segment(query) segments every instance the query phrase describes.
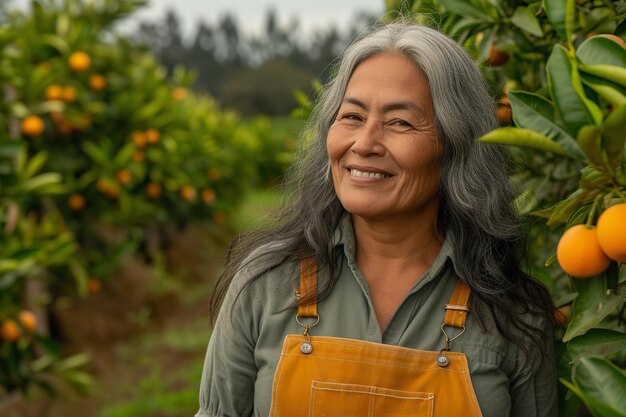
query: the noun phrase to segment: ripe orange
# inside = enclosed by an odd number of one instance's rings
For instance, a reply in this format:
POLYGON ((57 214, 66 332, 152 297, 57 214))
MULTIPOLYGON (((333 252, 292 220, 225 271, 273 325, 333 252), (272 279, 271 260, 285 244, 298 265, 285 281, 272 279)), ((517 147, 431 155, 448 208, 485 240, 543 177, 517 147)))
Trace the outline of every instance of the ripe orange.
POLYGON ((148 141, 145 133, 141 131, 134 131, 132 135, 132 139, 136 147, 141 148, 145 147, 147 145, 147 141, 148 141))
POLYGON ((122 169, 116 173, 116 178, 121 184, 125 185, 129 184, 132 180, 132 173, 127 169, 122 169))
POLYGON ((567 229, 560 239, 557 248, 557 259, 562 269, 568 274, 574 277, 581 278, 588 278, 599 274, 606 270, 610 264, 610 260, 603 251, 598 242, 597 232, 595 227, 587 227, 583 224, 579 224, 567 229))
POLYGON ((32 311, 28 310, 21 310, 19 314, 19 318, 22 325, 26 332, 31 333, 35 332, 37 325, 37 319, 35 315, 32 311))
POLYGON ((496 114, 498 121, 502 124, 506 124, 511 122, 512 118, 512 110, 510 106, 503 104, 498 104, 498 105, 496 109, 496 114))
POLYGON ((21 126, 21 130, 24 135, 29 136, 37 136, 41 135, 44 131, 44 121, 38 116, 32 115, 27 117, 22 121, 21 126))
POLYGON ((82 51, 78 51, 71 54, 69 58, 69 65, 72 71, 79 72, 83 72, 89 69, 91 65, 91 61, 89 55, 82 51))
POLYGON ((554 316, 556 327, 566 327, 566 326, 571 318, 572 313, 572 309, 571 305, 566 305, 560 307, 554 311, 554 316))
POLYGON ((105 89, 107 84, 106 78, 103 76, 98 74, 94 74, 89 77, 88 82, 90 88, 95 91, 101 91, 105 89))
POLYGON ((71 86, 65 86, 64 88, 63 86, 62 96, 62 100, 68 103, 71 103, 77 100, 77 91, 75 87, 71 86))
POLYGON ((220 211, 216 211, 218 212, 215 212, 213 218, 215 223, 219 225, 221 225, 225 223, 227 218, 226 214, 220 211))
POLYGON ((196 191, 193 187, 189 185, 184 185, 180 190, 180 194, 183 200, 188 202, 194 200, 196 197, 196 191))
POLYGON ((506 52, 498 50, 494 45, 491 45, 488 56, 485 61, 485 65, 486 64, 493 67, 505 65, 509 59, 509 54, 506 52))
POLYGON ((612 259, 622 263, 626 263, 626 203, 620 203, 607 208, 601 215, 598 220, 597 227, 597 235, 599 244, 603 251, 612 259))
POLYGON ((160 139, 160 133, 158 130, 154 129, 149 129, 145 131, 145 133, 146 139, 148 143, 153 144, 158 143, 160 139))
POLYGON ((94 277, 90 277, 88 280, 87 284, 88 292, 91 294, 95 294, 100 292, 102 288, 102 284, 101 281, 94 277))
POLYGON ((62 86, 56 84, 52 84, 46 88, 45 95, 48 100, 62 100, 63 94, 63 90, 62 86))
POLYGON ((147 184, 147 193, 150 198, 155 199, 159 197, 161 195, 162 189, 160 184, 152 182, 151 182, 147 184))
POLYGON ((18 340, 21 335, 21 331, 15 321, 11 319, 7 319, 2 322, 2 325, 0 329, 0 333, 3 339, 9 342, 14 342, 18 340))
POLYGON ((132 156, 132 160, 137 163, 140 163, 144 161, 145 157, 145 153, 140 151, 135 151, 132 156))
POLYGON ((180 101, 184 100, 187 96, 187 89, 183 87, 175 87, 172 91, 172 98, 176 101, 180 101))
POLYGON ((201 191, 201 198, 204 203, 208 204, 214 201, 216 197, 214 190, 210 188, 206 188, 201 191))
POLYGON ((82 210, 85 206, 86 205, 86 201, 84 197, 82 195, 78 194, 72 194, 68 199, 68 205, 70 209, 74 211, 78 211, 82 210))
POLYGON ((97 189, 104 194, 109 197, 114 199, 119 196, 119 190, 117 185, 108 180, 103 178, 104 179, 99 179, 96 185, 97 189))

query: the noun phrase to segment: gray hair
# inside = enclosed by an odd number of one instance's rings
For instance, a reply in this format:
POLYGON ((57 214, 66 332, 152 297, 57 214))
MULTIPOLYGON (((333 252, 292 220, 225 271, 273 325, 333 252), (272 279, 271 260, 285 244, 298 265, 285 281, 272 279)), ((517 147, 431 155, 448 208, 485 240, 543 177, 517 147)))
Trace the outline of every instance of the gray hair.
MULTIPOLYGON (((522 311, 546 314, 551 307, 549 296, 520 270, 520 258, 525 238, 521 224, 512 207, 514 194, 508 180, 508 160, 500 147, 476 141, 479 137, 497 127, 494 100, 489 94, 479 68, 463 48, 437 30, 409 23, 390 23, 366 32, 344 51, 333 78, 318 99, 303 136, 305 143, 288 176, 287 188, 291 193, 282 215, 282 225, 272 232, 262 231, 250 236, 229 264, 232 270, 223 277, 217 288, 224 292, 243 259, 258 258, 273 259, 276 264, 315 255, 319 261, 318 299, 326 298, 332 289, 337 269, 337 257, 333 253, 331 237, 344 210, 334 190, 325 140, 342 101, 350 76, 360 63, 372 56, 388 53, 398 53, 410 58, 427 77, 431 91, 437 129, 445 144, 443 167, 440 186, 441 200, 439 228, 442 233, 452 235, 457 269, 472 290, 474 305, 478 320, 484 328, 492 318, 504 336, 527 346, 529 337, 535 342, 542 337, 542 330, 522 321, 517 312, 522 311), (484 314, 491 312, 491 319, 484 314)), ((217 304, 213 304, 213 313, 217 314, 217 304)))

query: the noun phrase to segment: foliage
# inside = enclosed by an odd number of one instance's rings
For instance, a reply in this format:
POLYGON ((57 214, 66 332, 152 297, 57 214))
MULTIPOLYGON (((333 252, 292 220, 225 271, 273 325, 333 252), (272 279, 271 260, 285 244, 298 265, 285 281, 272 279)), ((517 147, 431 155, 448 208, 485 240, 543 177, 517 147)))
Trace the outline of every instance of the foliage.
MULTIPOLYGON (((536 1, 422 0, 406 1, 386 0, 390 18, 402 13, 414 13, 416 21, 437 26, 458 42, 479 61, 496 99, 511 103, 513 127, 505 120, 502 127, 485 135, 481 140, 510 146, 521 167, 513 178, 523 190, 516 202, 519 212, 544 218, 550 228, 535 227, 531 234, 534 265, 530 272, 544 283, 551 292, 557 306, 572 305, 572 316, 565 331, 558 330, 560 380, 576 397, 562 390, 560 410, 562 416, 574 416, 581 399, 594 416, 622 416, 625 409, 626 376, 621 368, 626 362, 624 323, 624 301, 626 297, 626 271, 620 259, 612 259, 608 269, 595 277, 583 280, 569 276, 554 264, 556 243, 564 228, 582 223, 591 227, 608 207, 626 202, 626 164, 624 157, 626 134, 626 29, 624 3, 592 0, 536 1)), ((619 231, 626 219, 622 219, 612 226, 619 231)))
POLYGON ((6 12, 8 24, 0 28, 0 228, 0 322, 8 322, 7 333, 0 339, 0 396, 15 390, 26 392, 34 385, 53 391, 45 376, 50 372, 77 386, 89 386, 89 376, 77 370, 84 362, 61 359, 55 341, 47 335, 44 321, 33 335, 25 331, 17 317, 23 309, 35 309, 43 316, 60 297, 84 297, 101 289, 101 283, 113 277, 123 256, 135 251, 148 258, 167 241, 169 230, 196 220, 224 225, 254 181, 266 182, 281 173, 289 157, 284 135, 271 136, 271 124, 263 118, 243 122, 235 113, 220 108, 213 99, 189 92, 194 75, 180 66, 172 70, 171 78, 149 53, 113 31, 116 23, 146 2, 142 0, 99 0, 95 2, 33 0, 30 12, 6 12), (43 293, 32 293, 33 281, 45 282, 43 293))

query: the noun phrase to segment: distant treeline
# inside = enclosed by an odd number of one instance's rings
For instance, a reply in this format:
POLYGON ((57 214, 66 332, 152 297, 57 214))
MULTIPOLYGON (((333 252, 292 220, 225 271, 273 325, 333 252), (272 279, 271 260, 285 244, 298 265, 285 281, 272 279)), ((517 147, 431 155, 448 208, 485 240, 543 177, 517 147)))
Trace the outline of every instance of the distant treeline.
POLYGON ((304 37, 303 31, 297 19, 281 26, 275 10, 269 9, 266 14, 263 32, 252 34, 243 31, 235 17, 226 13, 214 24, 199 22, 191 39, 185 39, 178 15, 173 11, 168 11, 162 20, 154 22, 142 22, 134 36, 136 40, 148 46, 170 74, 177 65, 182 65, 197 72, 197 78, 192 89, 209 93, 225 106, 236 110, 245 115, 254 114, 281 115, 288 113, 297 106, 294 96, 295 89, 311 94, 313 80, 327 81, 331 64, 349 40, 376 18, 360 13, 350 22, 340 28, 330 27, 315 30, 304 37))

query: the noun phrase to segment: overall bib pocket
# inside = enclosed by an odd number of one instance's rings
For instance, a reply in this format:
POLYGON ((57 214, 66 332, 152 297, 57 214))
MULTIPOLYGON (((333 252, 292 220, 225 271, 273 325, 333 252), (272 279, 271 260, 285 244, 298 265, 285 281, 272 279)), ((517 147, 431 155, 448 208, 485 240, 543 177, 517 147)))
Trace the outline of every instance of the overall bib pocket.
POLYGON ((318 381, 313 380, 311 384, 311 390, 308 417, 315 417, 433 417, 434 394, 427 392, 417 392, 403 391, 373 386, 330 382, 318 381))

